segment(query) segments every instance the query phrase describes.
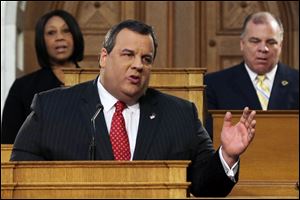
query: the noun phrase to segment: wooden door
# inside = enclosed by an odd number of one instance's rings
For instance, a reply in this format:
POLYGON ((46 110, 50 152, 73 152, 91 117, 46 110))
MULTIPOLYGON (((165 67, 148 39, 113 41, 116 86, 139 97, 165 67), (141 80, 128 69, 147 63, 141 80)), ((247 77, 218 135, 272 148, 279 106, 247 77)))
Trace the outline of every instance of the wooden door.
POLYGON ((201 50, 206 56, 202 61, 203 65, 207 66, 208 72, 217 71, 224 69, 239 63, 243 60, 240 50, 240 34, 242 30, 242 25, 246 16, 254 12, 261 11, 271 11, 273 14, 278 16, 278 11, 277 6, 270 6, 267 2, 257 1, 207 1, 201 3, 203 4, 200 11, 204 22, 202 24, 202 30, 201 34, 203 35, 202 39, 206 41, 201 50))
POLYGON ((102 44, 103 38, 110 27, 122 20, 131 18, 141 20, 153 26, 158 37, 158 53, 154 65, 157 68, 207 68, 207 72, 217 71, 229 67, 242 61, 239 44, 240 34, 243 21, 248 14, 259 11, 269 11, 281 18, 285 29, 284 42, 281 61, 299 69, 299 24, 299 2, 267 1, 189 1, 185 2, 181 1, 139 1, 48 1, 42 2, 28 1, 22 20, 24 19, 24 65, 25 73, 35 70, 38 66, 36 60, 34 45, 34 27, 37 20, 40 16, 52 9, 63 9, 69 11, 77 20, 84 34, 85 44, 84 60, 79 64, 83 67, 98 67, 98 57, 102 44))

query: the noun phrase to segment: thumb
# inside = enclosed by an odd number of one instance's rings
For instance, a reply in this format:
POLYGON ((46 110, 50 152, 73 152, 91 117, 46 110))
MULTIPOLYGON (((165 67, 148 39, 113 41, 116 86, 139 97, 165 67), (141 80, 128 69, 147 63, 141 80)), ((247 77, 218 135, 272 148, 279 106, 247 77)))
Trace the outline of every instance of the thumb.
POLYGON ((231 123, 232 117, 232 116, 231 112, 226 112, 224 119, 223 126, 223 128, 230 128, 232 125, 232 121, 231 123))

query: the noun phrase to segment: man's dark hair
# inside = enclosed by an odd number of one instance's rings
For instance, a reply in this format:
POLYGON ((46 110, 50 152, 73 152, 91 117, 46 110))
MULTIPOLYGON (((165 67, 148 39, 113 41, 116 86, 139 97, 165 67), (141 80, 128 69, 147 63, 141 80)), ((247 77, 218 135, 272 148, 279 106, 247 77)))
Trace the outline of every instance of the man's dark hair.
POLYGON ((72 34, 73 38, 74 49, 72 54, 69 59, 71 61, 77 66, 75 67, 79 67, 77 62, 82 60, 83 58, 84 46, 84 40, 81 31, 77 22, 73 16, 67 12, 63 10, 54 10, 42 16, 39 20, 36 25, 35 32, 35 44, 36 52, 39 64, 42 68, 51 68, 51 65, 44 37, 45 27, 46 24, 51 17, 56 16, 61 17, 66 23, 67 24, 71 34, 72 34))
POLYGON ((154 31, 152 27, 142 22, 136 20, 132 20, 131 19, 120 22, 119 24, 118 24, 112 27, 106 35, 103 43, 103 47, 107 50, 108 54, 111 52, 115 45, 116 38, 119 32, 123 29, 125 29, 125 28, 143 35, 151 35, 152 38, 154 43, 154 53, 153 60, 155 57, 158 44, 157 43, 157 39, 154 31))

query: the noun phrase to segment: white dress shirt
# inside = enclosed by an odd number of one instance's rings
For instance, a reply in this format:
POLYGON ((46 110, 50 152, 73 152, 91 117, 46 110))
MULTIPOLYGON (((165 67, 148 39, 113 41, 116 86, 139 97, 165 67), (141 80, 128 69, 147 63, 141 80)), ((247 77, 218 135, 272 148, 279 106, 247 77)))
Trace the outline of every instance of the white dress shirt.
MULTIPOLYGON (((126 130, 128 135, 130 147, 131 156, 130 160, 132 160, 135 148, 138 129, 138 127, 140 116, 140 110, 139 103, 137 103, 129 107, 127 104, 127 108, 124 109, 122 113, 125 121, 126 130)), ((103 107, 103 111, 109 134, 110 132, 111 124, 113 115, 115 111, 115 104, 118 100, 109 93, 103 86, 100 82, 100 78, 99 77, 97 83, 98 91, 103 107)))
MULTIPOLYGON (((265 74, 266 78, 264 82, 268 87, 270 90, 271 91, 272 91, 272 87, 274 82, 275 77, 278 66, 276 63, 276 66, 269 72, 265 74)), ((257 80, 257 78, 256 80, 258 74, 254 72, 250 69, 246 63, 245 62, 245 67, 248 73, 253 84, 254 88, 256 88, 257 80)))
MULTIPOLYGON (((126 126, 126 130, 129 138, 129 142, 130 146, 131 156, 130 160, 132 160, 133 159, 136 142, 137 135, 140 116, 140 107, 139 103, 137 103, 129 107, 127 104, 127 108, 124 109, 122 113, 124 117, 126 126)), ((100 82, 100 77, 99 75, 97 82, 98 94, 99 92, 100 99, 103 106, 103 111, 108 131, 110 134, 111 123, 113 115, 115 111, 115 104, 118 100, 109 93, 103 86, 100 82)), ((234 181, 234 175, 236 174, 238 166, 238 162, 234 164, 234 166, 230 169, 226 162, 225 161, 222 155, 222 148, 221 146, 219 153, 220 158, 225 172, 230 179, 234 181)))

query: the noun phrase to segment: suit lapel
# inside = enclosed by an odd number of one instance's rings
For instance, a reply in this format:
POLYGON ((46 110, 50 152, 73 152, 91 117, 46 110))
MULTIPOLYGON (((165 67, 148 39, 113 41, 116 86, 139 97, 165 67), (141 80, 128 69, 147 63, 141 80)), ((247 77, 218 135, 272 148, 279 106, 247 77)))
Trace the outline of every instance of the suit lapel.
POLYGON ((272 89, 268 107, 268 109, 275 109, 273 108, 279 109, 283 109, 285 108, 287 95, 289 91, 290 85, 290 81, 287 76, 283 66, 280 64, 278 64, 278 66, 272 89))
MULTIPOLYGON (((98 78, 95 79, 97 80, 95 80, 88 85, 86 90, 83 93, 82 98, 82 102, 80 106, 80 111, 82 115, 82 120, 83 120, 86 127, 87 133, 85 134, 90 134, 90 138, 92 138, 93 132, 94 132, 91 120, 95 113, 99 104, 101 104, 98 92, 97 86, 97 82, 98 78)), ((96 153, 96 159, 99 160, 113 160, 113 156, 112 149, 107 129, 104 117, 103 111, 101 111, 97 117, 95 121, 95 125, 96 129, 95 133, 96 153)))
POLYGON ((232 87, 240 93, 244 98, 248 105, 250 109, 262 109, 254 87, 246 69, 244 65, 244 63, 241 63, 235 72, 232 79, 233 80, 233 84, 232 87))
POLYGON ((136 143, 134 155, 133 159, 136 160, 143 160, 147 159, 147 155, 148 153, 154 138, 157 133, 156 129, 157 129, 161 120, 162 114, 159 110, 158 107, 158 102, 146 95, 141 98, 140 103, 140 119, 137 138, 136 143))

